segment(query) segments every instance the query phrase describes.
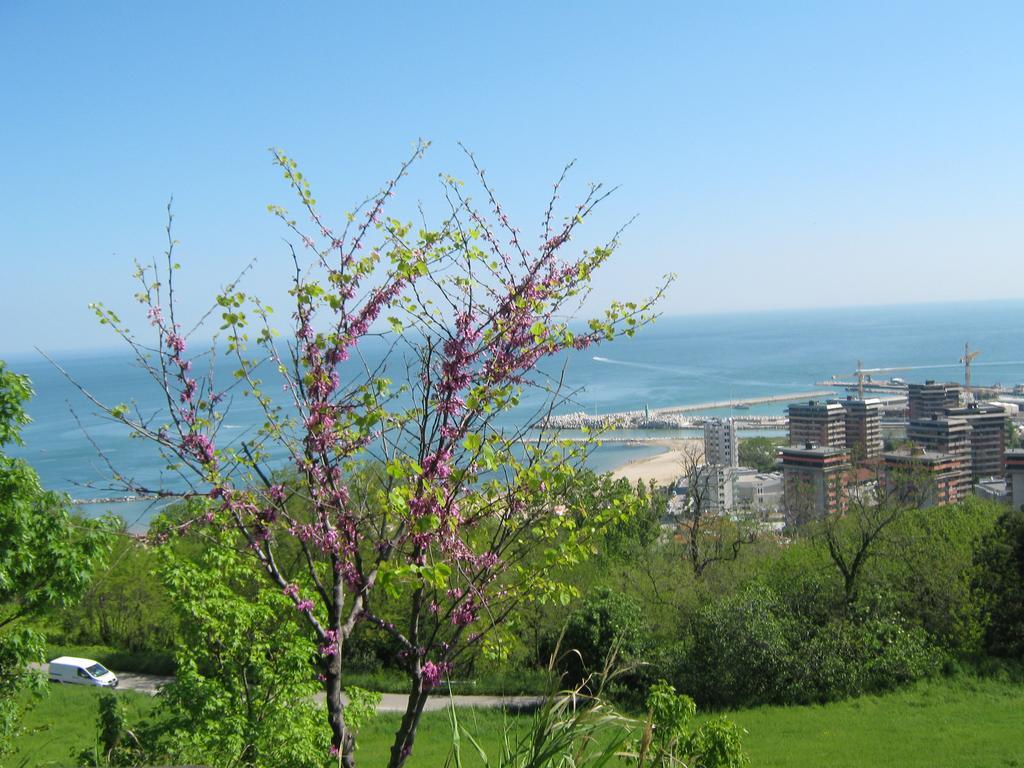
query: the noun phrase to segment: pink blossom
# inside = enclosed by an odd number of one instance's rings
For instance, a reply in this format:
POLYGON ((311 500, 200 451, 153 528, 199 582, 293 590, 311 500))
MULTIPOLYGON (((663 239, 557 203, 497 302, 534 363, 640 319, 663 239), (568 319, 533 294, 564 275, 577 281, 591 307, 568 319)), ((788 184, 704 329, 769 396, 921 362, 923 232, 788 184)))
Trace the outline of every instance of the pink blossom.
POLYGON ((337 637, 337 632, 334 630, 329 630, 325 632, 325 643, 320 646, 320 653, 325 656, 332 656, 337 654, 339 649, 337 637))
POLYGON ((472 600, 468 600, 455 608, 452 613, 451 618, 451 623, 457 626, 463 627, 468 625, 475 621, 476 617, 474 606, 472 600))
POLYGON ((166 342, 168 347, 177 355, 179 355, 185 351, 186 347, 185 339, 175 333, 171 332, 166 335, 166 342))
POLYGON ((437 665, 430 661, 426 661, 422 666, 422 678, 424 685, 427 689, 431 689, 437 686, 440 682, 447 666, 446 664, 437 665))

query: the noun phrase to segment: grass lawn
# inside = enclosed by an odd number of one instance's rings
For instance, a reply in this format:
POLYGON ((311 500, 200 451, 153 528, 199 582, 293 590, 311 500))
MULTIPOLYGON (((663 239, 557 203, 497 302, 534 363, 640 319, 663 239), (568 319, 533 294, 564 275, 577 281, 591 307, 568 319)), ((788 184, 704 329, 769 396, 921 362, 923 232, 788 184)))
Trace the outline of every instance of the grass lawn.
MULTIPOLYGON (((449 714, 445 712, 432 712, 424 715, 417 737, 412 757, 406 765, 412 768, 442 768, 450 752, 452 731, 449 714)), ((457 714, 463 725, 467 727, 492 760, 499 756, 498 748, 505 726, 520 726, 529 719, 522 716, 506 715, 498 710, 460 710, 457 714)), ((359 737, 357 753, 357 764, 369 768, 386 765, 395 732, 400 722, 400 715, 390 713, 380 715, 365 728, 359 737)), ((468 766, 479 766, 483 763, 478 759, 475 747, 464 738, 462 745, 463 765, 468 766)))
MULTIPOLYGON (((14 744, 18 750, 0 763, 5 768, 47 766, 72 766, 76 763, 71 758, 72 750, 78 752, 95 744, 97 731, 98 700, 107 690, 88 686, 48 684, 48 695, 38 700, 21 721, 26 731, 14 744)), ((156 699, 145 694, 128 691, 116 691, 115 695, 123 699, 127 706, 129 722, 137 722, 155 706, 156 699)))
MULTIPOLYGON (((819 706, 757 708, 733 712, 728 716, 748 731, 743 741, 754 768, 839 768, 873 766, 899 766, 903 768, 958 768, 1012 766, 1024 767, 1024 685, 966 677, 924 682, 900 692, 819 706)), ((450 746, 450 727, 445 713, 425 715, 410 767, 429 768, 443 765, 450 746)), ((381 716, 361 736, 358 757, 362 765, 374 767, 386 764, 387 751, 398 717, 381 716)), ((463 713, 459 714, 474 733, 483 735, 484 747, 493 758, 504 719, 498 712, 463 713)), ((468 765, 478 765, 472 745, 464 744, 463 755, 468 765)))
MULTIPOLYGON (((801 707, 765 707, 734 712, 729 716, 748 731, 744 743, 753 767, 838 768, 869 766, 956 768, 1015 766, 1024 768, 1024 686, 998 680, 963 677, 958 679, 929 681, 887 696, 867 697, 829 705, 801 707)), ((30 732, 18 741, 19 753, 0 764, 5 768, 16 766, 72 765, 68 755, 93 743, 99 690, 66 686, 54 688, 25 720, 30 732)), ((425 714, 410 764, 411 768, 436 768, 443 765, 451 746, 450 717, 444 712, 425 714)), ((506 716, 497 711, 459 710, 459 717, 494 759, 505 724, 524 727, 529 718, 506 716)), ((357 762, 367 768, 385 765, 398 714, 378 716, 360 735, 357 762)), ((154 699, 125 691, 117 694, 126 698, 133 719, 140 717, 154 705, 154 699)), ((480 765, 473 745, 463 742, 463 758, 466 766, 480 765)))
POLYGON ((924 682, 903 691, 883 696, 870 696, 828 705, 804 707, 767 707, 735 712, 731 717, 749 733, 743 741, 753 766, 839 768, 857 766, 948 767, 953 768, 1024 766, 1024 685, 965 677, 924 682))

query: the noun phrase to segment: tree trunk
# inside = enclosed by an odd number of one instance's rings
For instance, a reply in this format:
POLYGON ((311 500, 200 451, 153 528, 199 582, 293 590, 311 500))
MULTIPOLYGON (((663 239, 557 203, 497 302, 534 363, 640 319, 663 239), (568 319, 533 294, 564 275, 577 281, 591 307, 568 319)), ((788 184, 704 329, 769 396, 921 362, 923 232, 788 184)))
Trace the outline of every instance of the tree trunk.
POLYGON ((340 756, 343 768, 355 768, 355 740, 353 734, 345 727, 341 680, 341 654, 339 648, 337 653, 329 657, 325 673, 325 688, 329 723, 332 735, 331 740, 332 747, 340 756))
POLYGON ((400 727, 396 733, 396 738, 391 750, 391 756, 387 768, 401 768, 411 754, 419 721, 421 717, 427 698, 427 693, 422 679, 418 679, 415 683, 408 699, 407 708, 403 716, 400 727))

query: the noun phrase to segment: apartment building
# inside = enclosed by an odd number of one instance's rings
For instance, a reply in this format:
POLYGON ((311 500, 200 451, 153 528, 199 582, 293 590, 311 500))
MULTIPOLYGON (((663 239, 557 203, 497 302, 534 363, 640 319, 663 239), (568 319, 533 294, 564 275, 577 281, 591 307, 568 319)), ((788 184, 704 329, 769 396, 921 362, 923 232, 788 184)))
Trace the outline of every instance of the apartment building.
POLYGON ((929 380, 924 383, 911 383, 908 387, 908 416, 911 421, 930 418, 934 415, 944 415, 946 409, 960 407, 962 389, 959 384, 950 382, 940 383, 933 380, 929 380))
POLYGON ((846 448, 846 409, 837 402, 825 403, 812 400, 805 403, 794 403, 787 408, 790 446, 806 446, 809 442, 812 446, 846 448))
POLYGON ((850 450, 852 458, 856 461, 863 461, 876 458, 881 454, 883 445, 881 427, 881 401, 877 398, 860 400, 850 396, 843 400, 830 400, 829 404, 838 403, 844 409, 845 421, 845 447, 850 450))
POLYGON ((816 446, 809 443, 801 447, 784 447, 780 451, 782 461, 786 525, 797 525, 843 511, 845 507, 846 484, 850 467, 850 454, 844 447, 816 446))
POLYGON ((1005 472, 1006 428, 1007 413, 1002 406, 991 404, 971 403, 966 406, 946 409, 946 416, 965 419, 971 427, 971 444, 972 478, 975 482, 982 478, 1003 476, 1005 472))
POLYGON ((916 447, 931 452, 950 456, 958 460, 960 466, 957 472, 958 479, 956 493, 960 499, 970 492, 972 481, 971 436, 972 428, 965 418, 933 415, 929 418, 910 421, 907 430, 907 437, 916 447))
POLYGON ((707 464, 729 467, 739 466, 738 451, 738 444, 735 422, 730 418, 715 418, 704 421, 704 459, 707 464))
POLYGON ((885 494, 902 503, 914 503, 924 508, 957 502, 962 499, 964 470, 962 458, 946 454, 920 449, 915 449, 908 451, 887 452, 883 457, 883 486, 885 494))

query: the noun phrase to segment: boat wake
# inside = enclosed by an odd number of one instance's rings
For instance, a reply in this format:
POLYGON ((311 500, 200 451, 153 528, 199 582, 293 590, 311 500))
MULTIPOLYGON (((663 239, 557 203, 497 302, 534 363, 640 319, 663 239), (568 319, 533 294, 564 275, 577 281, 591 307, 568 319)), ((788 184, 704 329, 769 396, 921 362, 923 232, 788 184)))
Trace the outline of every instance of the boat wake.
POLYGON ((617 360, 599 356, 593 356, 592 360, 596 362, 621 366, 671 373, 679 376, 694 377, 698 375, 695 371, 688 369, 672 366, 654 364, 638 362, 617 360))

